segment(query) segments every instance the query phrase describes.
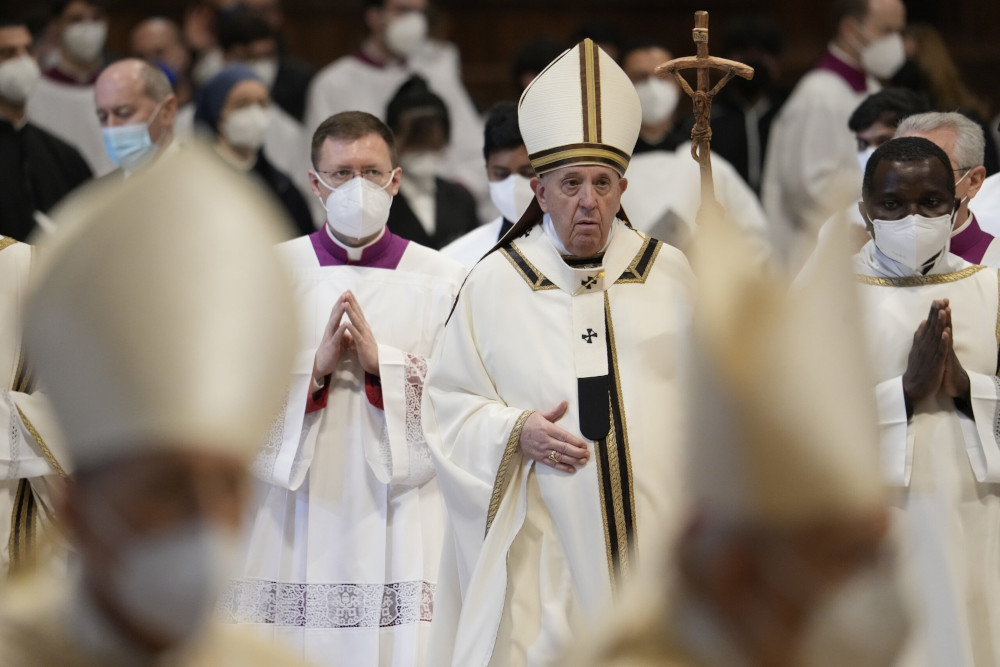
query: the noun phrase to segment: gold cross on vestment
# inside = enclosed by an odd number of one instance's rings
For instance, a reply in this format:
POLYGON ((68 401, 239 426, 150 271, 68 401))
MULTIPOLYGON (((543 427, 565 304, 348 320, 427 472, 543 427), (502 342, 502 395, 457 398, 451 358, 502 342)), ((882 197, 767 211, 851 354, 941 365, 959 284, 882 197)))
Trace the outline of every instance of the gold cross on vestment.
POLYGON ((739 62, 709 55, 708 11, 696 11, 695 16, 695 27, 693 31, 693 39, 697 46, 697 56, 673 59, 656 67, 655 74, 664 79, 672 75, 686 94, 692 98, 694 105, 695 124, 692 130, 692 157, 700 164, 702 198, 698 216, 700 220, 706 210, 719 208, 715 195, 711 163, 710 146, 712 135, 710 120, 712 100, 735 75, 748 80, 754 76, 754 69, 739 62), (697 89, 693 90, 680 72, 691 69, 697 70, 697 89), (714 87, 710 87, 710 73, 713 69, 725 72, 724 76, 714 87))

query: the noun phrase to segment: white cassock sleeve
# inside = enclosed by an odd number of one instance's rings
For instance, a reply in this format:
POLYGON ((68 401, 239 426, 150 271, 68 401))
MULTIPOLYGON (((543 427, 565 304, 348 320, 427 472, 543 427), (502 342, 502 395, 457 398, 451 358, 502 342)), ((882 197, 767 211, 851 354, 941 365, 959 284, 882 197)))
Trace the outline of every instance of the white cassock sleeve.
POLYGON ((305 410, 312 381, 314 350, 300 351, 293 366, 288 395, 284 404, 272 423, 263 447, 252 464, 253 474, 262 481, 294 491, 303 483, 313 455, 320 410, 306 415, 305 410))
POLYGON ((964 415, 960 415, 966 447, 972 469, 978 481, 982 483, 1000 483, 1000 380, 995 376, 967 371, 970 382, 970 395, 973 414, 975 418, 974 422, 964 415))
MULTIPOLYGON (((459 579, 463 586, 472 574, 464 569, 475 563, 485 535, 487 518, 495 485, 502 491, 505 484, 496 485, 503 471, 516 471, 520 465, 519 442, 521 429, 531 410, 507 405, 496 391, 496 384, 484 365, 477 343, 470 304, 475 298, 473 285, 469 282, 459 298, 458 304, 440 342, 430 370, 424 400, 426 430, 437 469, 438 478, 448 511, 458 553, 459 579)), ((511 359, 511 372, 530 378, 530 370, 517 367, 520 361, 511 359)))
POLYGON ((56 474, 65 475, 68 468, 48 402, 40 391, 30 394, 4 390, 0 406, 0 421, 3 425, 4 432, 0 439, 0 477, 5 480, 38 478, 56 474))
MULTIPOLYGON (((974 473, 979 482, 988 483, 1000 482, 1000 431, 997 427, 1000 422, 1000 378, 967 370, 970 382, 970 394, 974 420, 956 410, 956 417, 960 423, 967 453, 974 473)), ((907 419, 901 376, 897 376, 876 385, 876 395, 881 441, 883 467, 888 483, 897 486, 908 486, 910 481, 914 443, 914 430, 907 419)))
POLYGON ((889 484, 896 486, 908 486, 911 474, 914 439, 914 429, 909 428, 909 422, 906 412, 902 381, 901 375, 877 384, 875 391, 881 443, 881 455, 885 477, 889 484))
POLYGON ((813 104, 797 113, 780 119, 785 126, 784 142, 768 155, 777 162, 777 179, 781 181, 780 194, 795 201, 794 209, 798 214, 795 222, 814 232, 844 204, 845 196, 853 196, 859 188, 860 178, 859 171, 849 151, 845 153, 844 140, 840 132, 831 130, 841 126, 843 122, 835 111, 821 104, 813 104))

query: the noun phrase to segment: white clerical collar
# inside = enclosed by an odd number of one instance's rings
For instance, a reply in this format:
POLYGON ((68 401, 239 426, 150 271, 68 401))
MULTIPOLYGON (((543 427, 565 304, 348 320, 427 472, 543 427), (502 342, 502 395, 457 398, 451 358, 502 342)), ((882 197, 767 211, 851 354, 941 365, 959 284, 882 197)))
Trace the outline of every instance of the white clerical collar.
POLYGON ((361 246, 349 246, 340 241, 332 232, 328 223, 325 223, 324 228, 329 238, 336 244, 346 251, 349 261, 359 261, 362 257, 364 249, 373 245, 383 238, 387 228, 384 226, 379 234, 372 240, 361 246))
POLYGON ((836 44, 831 41, 828 45, 829 51, 838 59, 851 66, 859 70, 863 69, 861 63, 855 58, 850 55, 836 44))
MULTIPOLYGON (((571 252, 566 249, 554 227, 551 217, 548 213, 544 213, 542 224, 546 234, 561 256, 573 256, 571 252)), ((598 254, 605 252, 611 243, 617 224, 617 218, 611 225, 606 242, 598 254)))

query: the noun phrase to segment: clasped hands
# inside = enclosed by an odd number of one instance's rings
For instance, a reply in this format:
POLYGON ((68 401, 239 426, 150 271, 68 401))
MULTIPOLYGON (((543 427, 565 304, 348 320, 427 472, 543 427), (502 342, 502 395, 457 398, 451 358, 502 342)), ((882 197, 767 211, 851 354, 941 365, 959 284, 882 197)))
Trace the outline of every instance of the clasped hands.
POLYGON ((563 472, 572 473, 586 464, 590 456, 587 443, 555 424, 567 411, 568 403, 564 401, 553 409, 543 412, 533 412, 523 424, 519 444, 522 454, 528 458, 563 472))
POLYGON ((316 384, 323 386, 325 377, 332 373, 345 353, 355 354, 365 372, 375 376, 379 376, 378 344, 358 302, 349 289, 339 296, 332 310, 314 359, 313 377, 316 384))
POLYGON ((962 366, 954 351, 951 312, 948 299, 932 301, 928 318, 920 323, 914 335, 906 370, 902 378, 907 417, 911 416, 915 405, 924 399, 942 391, 951 398, 968 401, 970 397, 970 385, 969 376, 962 366))

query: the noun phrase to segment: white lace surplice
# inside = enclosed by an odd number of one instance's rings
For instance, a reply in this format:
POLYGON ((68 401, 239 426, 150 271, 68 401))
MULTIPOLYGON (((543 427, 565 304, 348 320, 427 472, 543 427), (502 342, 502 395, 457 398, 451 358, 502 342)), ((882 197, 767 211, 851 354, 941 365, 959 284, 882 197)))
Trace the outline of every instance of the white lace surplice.
POLYGON ((354 266, 319 267, 309 238, 299 238, 282 246, 291 261, 303 319, 303 341, 286 408, 274 423, 267 447, 255 463, 255 474, 263 481, 251 521, 245 566, 222 600, 222 615, 229 622, 255 625, 262 631, 290 643, 315 663, 371 665, 418 664, 429 626, 442 539, 443 506, 421 426, 420 409, 427 362, 462 277, 462 268, 421 247, 410 243, 395 270, 354 266), (366 394, 365 374, 355 358, 344 358, 333 375, 327 407, 304 415, 314 354, 335 300, 348 288, 355 294, 378 341, 383 410, 373 405, 366 394))

